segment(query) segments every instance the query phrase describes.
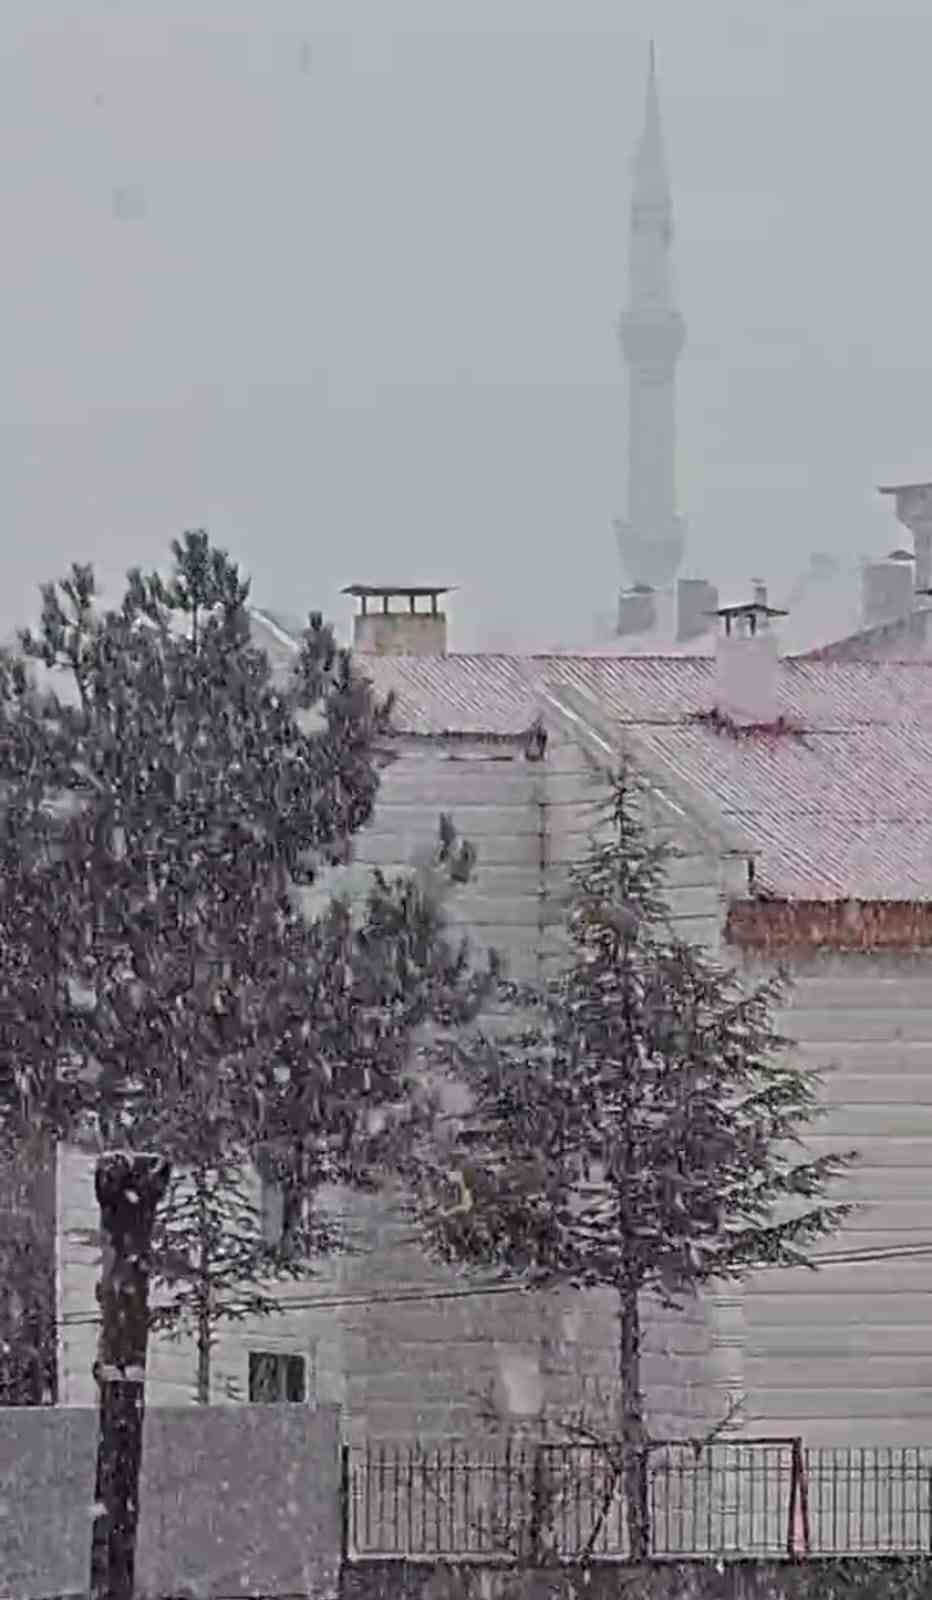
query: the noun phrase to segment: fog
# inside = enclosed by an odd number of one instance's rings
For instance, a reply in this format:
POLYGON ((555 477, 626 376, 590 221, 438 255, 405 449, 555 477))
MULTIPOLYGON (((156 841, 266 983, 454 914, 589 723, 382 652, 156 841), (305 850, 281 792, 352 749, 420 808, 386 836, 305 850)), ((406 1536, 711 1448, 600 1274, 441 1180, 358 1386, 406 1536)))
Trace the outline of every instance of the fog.
POLYGON ((675 279, 690 338, 678 368, 679 508, 690 526, 683 571, 729 582, 760 572, 779 595, 813 551, 883 554, 903 538, 873 485, 903 471, 929 476, 928 393, 932 348, 922 223, 932 110, 927 84, 932 14, 924 0, 885 3, 563 0, 116 0, 116 4, 5 0, 0 16, 4 226, 0 460, 4 524, 0 625, 7 630, 33 612, 35 586, 76 559, 92 558, 109 585, 132 563, 156 564, 181 529, 204 525, 248 567, 258 601, 291 615, 315 606, 345 622, 344 583, 398 581, 453 583, 452 642, 461 649, 488 642, 585 643, 622 578, 611 519, 625 508, 626 379, 614 329, 626 295, 630 162, 641 122, 648 41, 654 35, 676 220, 675 279))

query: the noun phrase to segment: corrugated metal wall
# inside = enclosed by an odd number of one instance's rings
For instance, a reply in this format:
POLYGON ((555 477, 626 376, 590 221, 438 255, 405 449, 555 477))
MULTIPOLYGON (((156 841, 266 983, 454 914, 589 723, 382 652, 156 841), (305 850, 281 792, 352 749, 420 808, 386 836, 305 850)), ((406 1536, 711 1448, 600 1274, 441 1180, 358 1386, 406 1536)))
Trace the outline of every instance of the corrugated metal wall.
POLYGON ((799 1062, 824 1073, 825 1118, 806 1141, 814 1152, 857 1147, 861 1158, 843 1189, 861 1207, 836 1239, 820 1247, 827 1257, 859 1254, 862 1259, 828 1261, 820 1270, 761 1274, 748 1286, 744 1299, 746 1349, 743 1367, 749 1418, 766 1431, 800 1431, 813 1445, 920 1444, 932 1439, 932 990, 932 956, 852 955, 808 961, 799 971, 782 1027, 797 1041, 799 1062), (927 1247, 927 1255, 890 1254, 927 1247))

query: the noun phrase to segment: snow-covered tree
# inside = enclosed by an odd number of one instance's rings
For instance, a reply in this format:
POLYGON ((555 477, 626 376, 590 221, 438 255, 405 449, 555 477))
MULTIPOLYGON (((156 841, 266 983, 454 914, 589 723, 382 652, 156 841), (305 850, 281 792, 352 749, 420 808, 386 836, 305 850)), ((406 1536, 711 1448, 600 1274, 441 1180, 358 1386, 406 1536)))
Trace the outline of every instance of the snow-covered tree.
POLYGON ((783 991, 775 979, 749 988, 702 949, 672 933, 665 896, 667 853, 646 831, 639 781, 629 767, 616 780, 609 833, 596 838, 572 877, 569 963, 540 994, 525 994, 515 1030, 493 1039, 474 1032, 463 1038, 457 1069, 470 1090, 472 1107, 449 1148, 422 1183, 418 1202, 427 1237, 442 1256, 531 1283, 609 1289, 617 1296, 620 1476, 632 1555, 646 1556, 650 1542, 646 1470, 648 1440, 640 1359, 643 1303, 648 1292, 670 1305, 715 1280, 739 1279, 756 1268, 812 1264, 811 1245, 837 1228, 847 1208, 826 1196, 851 1155, 809 1156, 799 1140, 818 1111, 818 1079, 795 1066, 772 1017, 783 991))
POLYGON ((41 1137, 15 1139, 8 1133, 0 1133, 0 1406, 53 1404, 57 1390, 57 1368, 54 1262, 45 1244, 53 1213, 52 1185, 46 1150, 41 1137))
MULTIPOLYGON (((310 616, 290 682, 278 682, 250 634, 248 587, 230 558, 198 531, 173 542, 170 579, 131 570, 120 606, 101 607, 91 567, 76 565, 61 583, 44 586, 40 625, 0 667, 0 1121, 15 1135, 30 1126, 91 1139, 97 1148, 128 1156, 97 1171, 120 1231, 131 1210, 137 1274, 112 1270, 108 1305, 124 1297, 134 1373, 146 1359, 138 1338, 151 1275, 167 1284, 178 1318, 193 1312, 203 1338, 198 1360, 202 1391, 215 1316, 235 1312, 258 1269, 254 1230, 240 1199, 241 1174, 262 1152, 280 1162, 291 1211, 291 1272, 322 1236, 314 1211, 321 1187, 332 1180, 372 1183, 385 1163, 402 1159, 409 1102, 408 1062, 412 1031, 426 1014, 450 1000, 470 1010, 475 998, 464 960, 440 940, 438 915, 416 883, 377 881, 362 929, 336 904, 309 925, 299 895, 323 868, 342 865, 373 808, 378 782, 377 740, 388 718, 318 615, 310 616), (133 1154, 156 1160, 158 1212, 133 1188, 133 1154), (185 1187, 166 1182, 169 1170, 192 1177, 202 1200, 193 1257, 185 1187), (191 1299, 192 1285, 210 1279, 207 1318, 191 1299)), ((103 1329, 99 1371, 113 1374, 122 1347, 114 1329, 103 1329)), ((451 874, 464 854, 447 830, 439 854, 451 874)))

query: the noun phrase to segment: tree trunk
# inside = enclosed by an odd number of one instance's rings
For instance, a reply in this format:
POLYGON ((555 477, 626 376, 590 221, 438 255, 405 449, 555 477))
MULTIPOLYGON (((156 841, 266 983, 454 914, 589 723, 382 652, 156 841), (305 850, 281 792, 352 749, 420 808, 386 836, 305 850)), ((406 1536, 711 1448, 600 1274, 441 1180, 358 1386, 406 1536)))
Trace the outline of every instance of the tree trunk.
POLYGON ((210 1308, 210 1256, 206 1199, 204 1187, 205 1180, 202 1174, 197 1175, 199 1256, 198 1261, 197 1317, 197 1404, 208 1405, 210 1401, 211 1353, 212 1335, 210 1308))
POLYGON ((170 1169, 166 1160, 156 1155, 114 1151, 99 1157, 94 1178, 102 1230, 102 1264, 97 1296, 101 1312, 98 1358, 95 1369, 100 1395, 95 1517, 92 1530, 90 1588, 93 1600, 132 1600, 133 1591, 148 1329, 148 1296, 152 1237, 156 1210, 167 1189, 170 1169))
POLYGON ((633 1560, 644 1561, 650 1556, 651 1536, 648 1491, 648 1456, 640 1362, 640 1319, 638 1289, 626 1283, 619 1290, 619 1363, 621 1423, 622 1487, 630 1555, 633 1560))

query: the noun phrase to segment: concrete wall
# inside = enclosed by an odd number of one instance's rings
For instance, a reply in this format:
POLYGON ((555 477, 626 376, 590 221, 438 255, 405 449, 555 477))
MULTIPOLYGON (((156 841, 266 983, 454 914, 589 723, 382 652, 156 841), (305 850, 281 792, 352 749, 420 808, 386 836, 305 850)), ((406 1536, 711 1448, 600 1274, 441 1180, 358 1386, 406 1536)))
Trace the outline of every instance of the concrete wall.
POLYGON ((663 1563, 637 1570, 623 1564, 595 1562, 587 1567, 517 1571, 489 1566, 394 1562, 352 1564, 341 1575, 341 1600, 615 1600, 636 1595, 637 1600, 843 1600, 921 1600, 932 1591, 932 1573, 928 1559, 860 1558, 841 1560, 792 1562, 762 1561, 663 1563))
POLYGON ((447 619, 443 612, 428 612, 392 611, 387 613, 374 609, 365 615, 357 614, 354 618, 354 650, 363 654, 412 656, 445 654, 447 645, 447 619))
MULTIPOLYGON (((252 1407, 241 1410, 147 1411, 144 1429, 136 1576, 138 1600, 160 1600, 167 1594, 202 1596, 298 1594, 330 1595, 336 1591, 341 1542, 337 1412, 303 1407, 252 1407)), ((32 1600, 87 1592, 93 1515, 97 1441, 97 1411, 55 1407, 0 1410, 0 1592, 10 1600, 32 1600)))

